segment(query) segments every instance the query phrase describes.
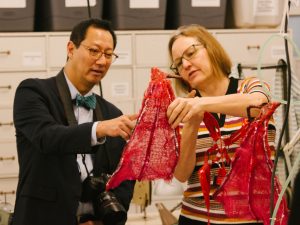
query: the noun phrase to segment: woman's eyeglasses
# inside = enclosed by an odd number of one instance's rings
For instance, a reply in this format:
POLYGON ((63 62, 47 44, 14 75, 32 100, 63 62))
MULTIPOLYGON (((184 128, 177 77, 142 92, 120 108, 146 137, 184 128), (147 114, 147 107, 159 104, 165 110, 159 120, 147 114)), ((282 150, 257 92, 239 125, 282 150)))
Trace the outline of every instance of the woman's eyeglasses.
POLYGON ((170 68, 175 74, 180 74, 178 73, 182 70, 183 66, 182 60, 184 59, 189 61, 195 57, 198 52, 198 51, 200 48, 201 47, 205 47, 201 44, 194 44, 189 47, 183 52, 182 56, 174 60, 170 68))

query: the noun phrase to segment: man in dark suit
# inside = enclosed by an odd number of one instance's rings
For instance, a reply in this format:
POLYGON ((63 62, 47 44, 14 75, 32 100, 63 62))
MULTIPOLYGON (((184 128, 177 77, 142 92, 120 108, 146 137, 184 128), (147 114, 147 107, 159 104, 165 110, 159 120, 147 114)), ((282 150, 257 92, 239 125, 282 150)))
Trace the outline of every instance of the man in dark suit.
MULTIPOLYGON (((107 21, 95 19, 90 19, 77 24, 72 31, 67 47, 67 61, 64 67, 57 76, 46 79, 28 79, 23 81, 17 89, 14 102, 14 122, 16 130, 17 145, 19 164, 19 177, 13 221, 12 225, 55 225, 98 224, 107 223, 103 220, 102 209, 94 205, 101 205, 98 195, 105 190, 96 190, 91 197, 82 195, 83 185, 89 178, 98 177, 102 174, 112 174, 118 165, 126 140, 130 137, 137 115, 123 115, 119 109, 101 97, 92 93, 92 89, 106 74, 111 64, 117 56, 114 52, 116 44, 116 35, 107 21)), ((134 185, 134 181, 126 181, 112 191, 118 203, 125 208, 125 217, 110 224, 125 224, 126 214, 132 197, 134 185)))

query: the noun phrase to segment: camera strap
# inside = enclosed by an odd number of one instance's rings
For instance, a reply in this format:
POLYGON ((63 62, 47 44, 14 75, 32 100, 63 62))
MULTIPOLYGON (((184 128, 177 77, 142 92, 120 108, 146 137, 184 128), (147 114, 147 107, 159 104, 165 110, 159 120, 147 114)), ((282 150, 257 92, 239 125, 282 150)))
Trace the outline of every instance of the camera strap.
MULTIPOLYGON (((61 101, 62 101, 65 113, 69 126, 78 125, 76 118, 74 113, 72 100, 69 88, 63 71, 62 69, 56 77, 55 76, 56 83, 60 97, 61 101)), ((102 121, 103 119, 103 115, 99 104, 97 100, 96 103, 96 107, 93 113, 97 121, 102 121)), ((87 168, 85 161, 85 154, 81 154, 82 158, 82 161, 87 173, 87 176, 91 176, 87 168)))

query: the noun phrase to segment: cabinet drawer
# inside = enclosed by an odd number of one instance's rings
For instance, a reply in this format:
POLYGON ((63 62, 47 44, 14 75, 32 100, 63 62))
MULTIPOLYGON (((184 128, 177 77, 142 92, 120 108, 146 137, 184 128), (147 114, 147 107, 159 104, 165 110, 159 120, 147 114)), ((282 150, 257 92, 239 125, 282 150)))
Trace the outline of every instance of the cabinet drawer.
POLYGON ((46 77, 46 73, 44 72, 36 72, 16 73, 7 72, 3 73, 0 73, 0 97, 1 95, 0 108, 2 104, 3 105, 10 105, 12 106, 15 94, 16 89, 20 82, 23 80, 27 78, 42 78, 46 77))
POLYGON ((45 37, 39 37, 33 36, 29 37, 16 37, 14 36, 10 37, 6 36, 4 37, 0 37, 0 71, 33 71, 38 70, 38 71, 46 69, 45 62, 45 37))
POLYGON ((117 45, 115 51, 114 51, 119 57, 112 65, 112 67, 122 65, 132 65, 132 54, 133 50, 132 45, 132 39, 131 35, 119 34, 117 34, 117 45))
POLYGON ((66 35, 50 36, 49 35, 48 46, 47 45, 48 53, 48 67, 53 68, 62 68, 64 65, 66 61, 67 57, 67 44, 69 40, 69 34, 64 34, 66 35))
POLYGON ((13 205, 15 204, 16 192, 18 179, 17 177, 13 177, 11 178, 1 178, 0 181, 0 202, 5 202, 5 201, 13 205))
MULTIPOLYGON (((253 33, 217 33, 216 37, 227 52, 231 58, 234 63, 241 63, 245 64, 256 65, 258 61, 259 54, 266 42, 271 36, 276 33, 253 33)), ((265 47, 261 60, 262 59, 262 63, 267 64, 271 64, 275 63, 276 64, 279 59, 286 59, 285 54, 284 43, 283 39, 276 37, 265 47)))
POLYGON ((170 63, 169 64, 168 48, 168 44, 170 36, 166 34, 160 34, 150 35, 140 34, 136 36, 136 64, 139 66, 151 66, 149 67, 158 66, 156 67, 161 66, 168 67, 170 63))
MULTIPOLYGON (((13 112, 12 108, 6 108, 2 107, 1 109, 0 107, 0 141, 3 140, 14 140, 15 138, 15 129, 13 123, 13 112)), ((0 154, 1 156, 1 152, 0 154)))
POLYGON ((135 75, 134 73, 135 88, 134 86, 135 92, 135 98, 141 100, 143 99, 144 95, 145 92, 148 86, 151 79, 151 68, 139 68, 141 69, 137 69, 135 75))
POLYGON ((18 170, 19 168, 17 155, 16 144, 14 141, 8 142, 10 141, 2 141, 0 144, 0 178, 7 177, 17 177, 18 175, 18 170))
POLYGON ((131 99, 132 97, 132 85, 133 81, 132 76, 132 70, 130 69, 119 69, 113 68, 115 69, 110 69, 101 82, 102 82, 103 96, 107 99, 116 99, 120 100, 131 99))

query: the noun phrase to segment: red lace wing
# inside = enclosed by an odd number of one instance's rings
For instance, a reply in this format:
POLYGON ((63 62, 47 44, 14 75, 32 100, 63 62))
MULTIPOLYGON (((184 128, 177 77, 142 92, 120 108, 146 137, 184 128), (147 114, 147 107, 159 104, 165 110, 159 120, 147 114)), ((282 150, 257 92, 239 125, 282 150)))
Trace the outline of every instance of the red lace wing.
POLYGON ((179 145, 180 137, 178 128, 172 129, 168 122, 166 114, 167 109, 170 103, 174 100, 175 96, 171 86, 170 81, 166 79, 166 74, 156 68, 152 68, 151 81, 145 93, 137 123, 132 136, 126 145, 118 168, 106 185, 107 189, 111 189, 117 187, 123 180, 149 180, 160 179, 171 180, 179 155, 179 145))
MULTIPOLYGON (((270 156, 270 149, 267 138, 267 129, 269 120, 274 111, 280 105, 277 103, 273 103, 267 105, 262 108, 262 112, 260 116, 252 122, 244 125, 243 126, 248 126, 241 142, 240 146, 236 151, 232 163, 232 167, 229 173, 220 187, 214 194, 214 198, 221 202, 223 204, 226 214, 231 217, 236 217, 261 220, 267 225, 270 223, 270 189, 273 166, 270 156)), ((279 208, 275 224, 278 225, 283 225, 287 224, 288 213, 285 199, 283 199, 279 208)), ((275 204, 280 192, 280 185, 276 177, 275 184, 275 190, 274 194, 275 204)), ((241 130, 246 130, 242 126, 241 130)))

